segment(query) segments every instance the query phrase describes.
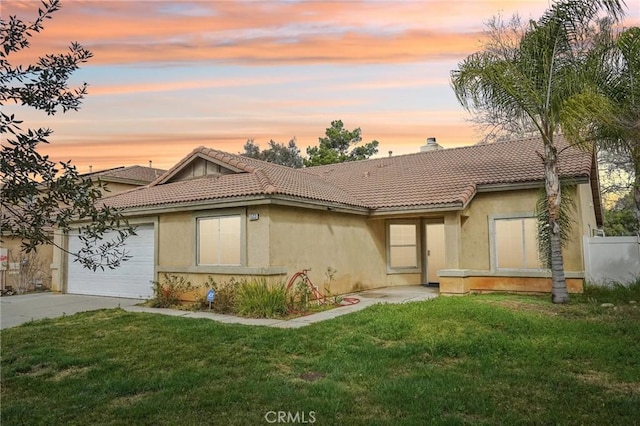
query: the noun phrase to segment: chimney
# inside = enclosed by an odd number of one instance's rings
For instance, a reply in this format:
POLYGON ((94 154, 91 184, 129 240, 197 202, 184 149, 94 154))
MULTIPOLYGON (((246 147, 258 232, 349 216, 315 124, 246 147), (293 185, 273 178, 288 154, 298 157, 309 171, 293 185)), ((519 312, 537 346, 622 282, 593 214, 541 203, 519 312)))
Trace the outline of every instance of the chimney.
POLYGON ((420 152, 424 152, 436 150, 443 149, 438 143, 437 145, 436 138, 434 137, 428 137, 426 145, 420 146, 420 152))
POLYGON ((394 152, 390 150, 388 151, 389 157, 392 157, 393 153, 394 152))
POLYGON ((149 168, 152 168, 152 160, 149 160, 149 168))
POLYGON ((92 173, 92 165, 89 165, 89 173, 92 173))

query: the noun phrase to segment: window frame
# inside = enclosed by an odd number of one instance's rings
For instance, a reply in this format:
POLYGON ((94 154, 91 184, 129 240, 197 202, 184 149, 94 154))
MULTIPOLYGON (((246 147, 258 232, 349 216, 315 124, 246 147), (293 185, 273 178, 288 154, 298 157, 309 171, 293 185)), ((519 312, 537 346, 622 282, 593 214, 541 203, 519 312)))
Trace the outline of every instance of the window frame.
POLYGON ((194 258, 194 265, 198 268, 242 267, 246 266, 247 251, 246 242, 246 213, 243 208, 242 210, 227 210, 219 212, 205 212, 195 215, 194 220, 195 243, 194 258), (200 263, 200 221, 210 219, 232 218, 237 216, 240 220, 240 249, 239 257, 240 263, 200 263))
MULTIPOLYGON (((421 220, 417 219, 413 220, 407 219, 402 220, 388 220, 386 223, 386 239, 385 243, 386 249, 386 258, 387 274, 395 274, 418 273, 422 273, 422 241, 421 220), (391 265, 391 253, 392 249, 391 242, 391 227, 394 225, 413 225, 415 228, 416 234, 415 250, 416 262, 416 266, 406 267, 395 267, 391 265)), ((395 247, 403 247, 401 246, 392 246, 395 247)))
MULTIPOLYGON (((538 260, 538 268, 511 268, 499 267, 498 256, 498 247, 496 222, 501 220, 536 219, 536 216, 534 212, 521 212, 523 213, 502 214, 489 216, 490 259, 490 266, 492 271, 519 271, 534 272, 545 271, 545 269, 541 266, 537 249, 537 240, 536 243, 536 257, 538 260)), ((523 250, 526 245, 523 234, 523 250)), ((524 251, 523 254, 527 254, 524 251)))

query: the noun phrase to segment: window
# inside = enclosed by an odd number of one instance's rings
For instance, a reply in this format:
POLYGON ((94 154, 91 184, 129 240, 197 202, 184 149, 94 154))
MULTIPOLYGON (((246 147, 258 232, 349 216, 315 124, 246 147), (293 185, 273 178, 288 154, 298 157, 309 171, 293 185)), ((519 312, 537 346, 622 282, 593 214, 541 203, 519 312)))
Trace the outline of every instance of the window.
POLYGON ((413 223, 393 223, 388 225, 388 258, 389 268, 394 269, 416 269, 419 267, 418 244, 418 239, 417 224, 413 223))
POLYGON ((537 248, 537 230, 536 219, 532 217, 521 218, 495 219, 494 223, 495 229, 495 265, 497 269, 541 269, 537 248))
POLYGON ((197 218, 197 234, 198 240, 197 265, 241 265, 241 218, 238 214, 234 216, 214 217, 197 218))

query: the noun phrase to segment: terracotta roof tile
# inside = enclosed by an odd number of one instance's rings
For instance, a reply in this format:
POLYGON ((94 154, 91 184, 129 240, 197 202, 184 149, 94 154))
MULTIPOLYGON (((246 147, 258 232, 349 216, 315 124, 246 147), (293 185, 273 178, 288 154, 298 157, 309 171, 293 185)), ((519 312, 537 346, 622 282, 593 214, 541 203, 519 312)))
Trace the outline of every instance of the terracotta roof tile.
POLYGON ((135 181, 139 182, 141 184, 147 184, 155 180, 166 172, 164 170, 136 165, 135 165, 134 166, 122 167, 91 173, 83 175, 84 177, 99 178, 102 180, 117 179, 135 181))
POLYGON ((243 174, 227 175, 216 177, 210 177, 194 180, 182 181, 161 185, 141 187, 109 197, 105 197, 103 201, 109 205, 115 207, 129 208, 134 207, 151 206, 227 198, 233 196, 242 196, 259 194, 263 193, 263 188, 254 174, 243 174))
MULTIPOLYGON (((359 198, 369 207, 375 209, 384 208, 454 204, 465 205, 481 185, 505 184, 544 181, 543 165, 539 153, 543 152, 543 145, 538 137, 520 140, 424 152, 406 155, 308 168, 304 171, 319 176, 359 198)), ((591 153, 569 147, 560 136, 558 142, 561 175, 567 177, 589 176, 591 168, 591 153)))
POLYGON ((161 177, 145 187, 104 198, 104 202, 115 207, 127 208, 151 206, 256 195, 278 194, 320 201, 337 203, 352 206, 361 206, 354 196, 318 177, 305 173, 301 170, 227 153, 203 147, 199 147, 161 177), (216 175, 182 181, 166 183, 174 172, 178 170, 196 156, 217 160, 243 171, 239 173, 216 175))
MULTIPOLYGON (((295 169, 202 147, 196 149, 167 172, 146 187, 105 198, 107 204, 122 208, 167 205, 185 202, 209 201, 254 195, 281 195, 371 209, 433 208, 445 206, 463 206, 471 200, 480 186, 487 185, 540 182, 544 180, 543 165, 539 154, 543 149, 541 141, 535 138, 521 140, 432 151, 406 155, 300 169, 295 169), (183 181, 169 182, 171 176, 196 156, 212 159, 237 169, 239 173, 217 175, 183 181)), ((568 147, 560 137, 560 174, 565 177, 588 177, 591 170, 591 153, 568 147)))

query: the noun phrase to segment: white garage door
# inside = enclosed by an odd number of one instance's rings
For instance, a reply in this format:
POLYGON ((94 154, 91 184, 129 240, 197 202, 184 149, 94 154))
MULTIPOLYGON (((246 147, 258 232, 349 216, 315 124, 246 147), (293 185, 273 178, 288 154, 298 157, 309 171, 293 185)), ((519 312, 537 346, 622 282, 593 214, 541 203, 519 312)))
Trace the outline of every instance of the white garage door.
MULTIPOLYGON (((81 263, 73 261, 73 256, 69 255, 68 267, 67 292, 73 294, 79 294, 144 299, 152 298, 152 281, 154 277, 154 225, 136 225, 136 236, 131 236, 126 239, 126 250, 131 257, 117 268, 93 271, 82 267, 81 263)), ((77 236, 69 235, 69 249, 72 254, 81 248, 82 244, 77 236)), ((105 240, 111 240, 118 234, 114 232, 105 234, 105 240)))

